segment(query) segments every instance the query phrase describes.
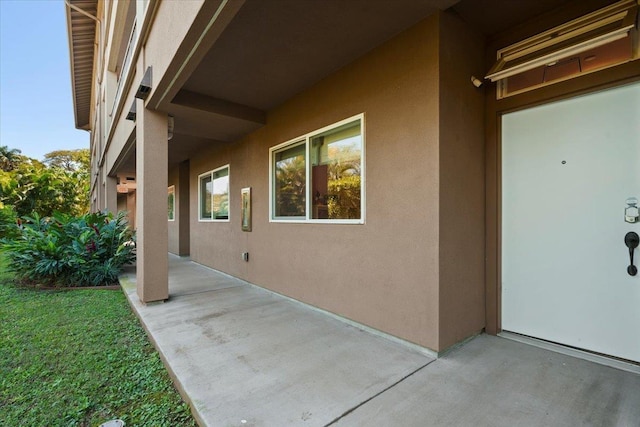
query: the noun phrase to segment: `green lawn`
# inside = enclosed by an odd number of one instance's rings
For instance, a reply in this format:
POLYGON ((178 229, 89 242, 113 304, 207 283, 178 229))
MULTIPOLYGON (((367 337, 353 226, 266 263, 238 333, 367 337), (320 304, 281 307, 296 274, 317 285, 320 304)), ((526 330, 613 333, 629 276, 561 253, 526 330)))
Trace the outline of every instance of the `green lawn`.
POLYGON ((40 291, 12 286, 12 278, 4 270, 0 256, 0 426, 95 426, 114 418, 122 418, 128 427, 139 426, 196 426, 187 406, 176 391, 157 353, 150 343, 121 291, 96 290, 40 291))

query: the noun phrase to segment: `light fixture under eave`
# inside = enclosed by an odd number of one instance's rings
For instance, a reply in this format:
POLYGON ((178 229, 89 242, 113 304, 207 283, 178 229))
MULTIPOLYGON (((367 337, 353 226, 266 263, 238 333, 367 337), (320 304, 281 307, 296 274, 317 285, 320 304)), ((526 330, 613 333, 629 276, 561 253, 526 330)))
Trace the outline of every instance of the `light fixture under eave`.
POLYGON ((168 140, 170 140, 173 138, 174 126, 174 117, 170 115, 168 117, 168 140))
POLYGON ((152 68, 150 65, 146 70, 141 82, 135 94, 135 98, 145 100, 151 91, 152 87, 152 68))
POLYGON ((127 120, 136 121, 136 100, 134 99, 127 114, 126 119, 127 120))
POLYGON ((638 0, 624 0, 497 51, 497 61, 485 77, 498 84, 498 99, 595 71, 637 59, 639 55, 637 19, 638 13, 638 0))

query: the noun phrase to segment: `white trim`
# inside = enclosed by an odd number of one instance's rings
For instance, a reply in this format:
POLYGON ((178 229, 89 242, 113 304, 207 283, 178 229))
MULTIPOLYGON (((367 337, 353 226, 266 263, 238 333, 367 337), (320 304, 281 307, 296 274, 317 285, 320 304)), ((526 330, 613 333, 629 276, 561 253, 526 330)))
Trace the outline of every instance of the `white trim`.
MULTIPOLYGON (((231 214, 231 190, 230 192, 231 184, 231 179, 230 164, 224 165, 206 172, 198 175, 198 206, 197 204, 198 212, 198 222, 210 223, 215 222, 230 222, 231 214), (213 186, 213 174, 218 171, 225 169, 225 167, 228 171, 229 182, 228 187, 228 215, 227 219, 207 219, 201 217, 201 178, 209 175, 213 186)), ((211 210, 213 214, 213 205, 211 210)), ((213 196, 212 198, 212 204, 213 202, 213 196)))
POLYGON ((173 189, 173 208, 172 210, 173 214, 173 218, 168 218, 168 221, 173 222, 175 221, 176 215, 176 194, 175 185, 171 185, 167 187, 168 191, 168 195, 173 189))
POLYGON ((298 223, 348 225, 361 225, 366 223, 366 161, 365 113, 361 113, 312 131, 269 148, 269 208, 268 217, 270 223, 298 223), (360 121, 360 135, 362 145, 360 159, 360 191, 361 195, 360 212, 360 219, 315 219, 311 218, 311 197, 309 197, 309 184, 311 181, 311 168, 308 166, 310 161, 310 139, 314 136, 355 121, 360 121), (275 195, 274 190, 273 174, 274 154, 282 149, 294 146, 298 144, 305 144, 306 204, 304 217, 274 217, 274 199, 275 195))
POLYGON ((634 373, 640 374, 640 365, 633 363, 582 350, 535 338, 507 331, 502 331, 497 335, 503 338, 534 346, 540 348, 569 356, 578 358, 599 364, 634 373))

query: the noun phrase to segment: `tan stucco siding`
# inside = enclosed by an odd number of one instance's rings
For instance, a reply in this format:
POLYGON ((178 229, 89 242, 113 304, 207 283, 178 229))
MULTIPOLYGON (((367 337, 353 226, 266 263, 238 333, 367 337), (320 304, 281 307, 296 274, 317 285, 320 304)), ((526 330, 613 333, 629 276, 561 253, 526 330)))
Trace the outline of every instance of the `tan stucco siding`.
MULTIPOLYGON (((185 56, 192 47, 192 43, 185 43, 185 38, 189 32, 204 3, 204 0, 191 0, 189 1, 163 1, 159 4, 145 47, 145 56, 153 59, 153 92, 158 88, 158 83, 165 77, 165 73, 176 57, 181 58, 185 56)), ((213 0, 213 2, 219 3, 219 0, 213 0)), ((161 87, 162 91, 167 87, 161 87)))
POLYGON ((432 349, 438 349, 438 197, 439 185, 438 134, 438 16, 432 16, 302 93, 268 114, 267 125, 238 143, 204 151, 191 159, 191 255, 193 260, 432 349), (269 148, 296 137, 360 113, 365 113, 366 167, 366 225, 297 224, 269 223, 269 148), (198 174, 230 163, 231 209, 230 223, 204 223, 198 221, 198 174), (241 232, 239 211, 241 187, 253 188, 253 232, 241 232), (240 258, 243 251, 251 253, 247 264, 240 258))
POLYGON ((483 58, 484 39, 482 35, 473 31, 452 14, 442 13, 440 17, 440 205, 440 250, 439 254, 440 288, 440 327, 439 348, 444 349, 469 336, 482 330, 485 318, 484 305, 484 235, 484 89, 474 87, 470 82, 472 74, 481 79, 484 71, 483 58))
POLYGON ((179 226, 182 219, 180 215, 178 199, 180 190, 179 175, 179 166, 176 166, 168 171, 168 187, 173 186, 175 187, 175 197, 174 218, 173 222, 168 220, 168 251, 179 256, 180 250, 180 241, 179 226))
MULTIPOLYGON (((116 172, 116 167, 118 162, 123 155, 125 155, 125 147, 127 147, 135 141, 135 123, 129 120, 125 120, 124 116, 121 116, 117 124, 114 132, 114 136, 111 140, 111 144, 105 153, 105 160, 106 170, 112 174, 116 172)), ((131 102, 133 102, 133 95, 132 98, 131 102)))

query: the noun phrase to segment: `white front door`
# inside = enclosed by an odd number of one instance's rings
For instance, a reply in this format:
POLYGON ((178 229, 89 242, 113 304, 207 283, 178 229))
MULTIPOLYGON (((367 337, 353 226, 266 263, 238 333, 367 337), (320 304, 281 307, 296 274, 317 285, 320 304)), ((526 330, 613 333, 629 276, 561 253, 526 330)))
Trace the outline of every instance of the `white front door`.
MULTIPOLYGON (((632 223, 625 222, 626 199, 633 197, 640 199, 640 83, 574 98, 504 115, 502 119, 502 329, 600 353, 640 362, 640 274, 632 277, 627 271, 630 261, 629 251, 624 242, 625 234, 631 231, 640 234, 640 222, 632 223)), ((635 250, 634 265, 638 265, 640 257, 639 248, 635 250)))

